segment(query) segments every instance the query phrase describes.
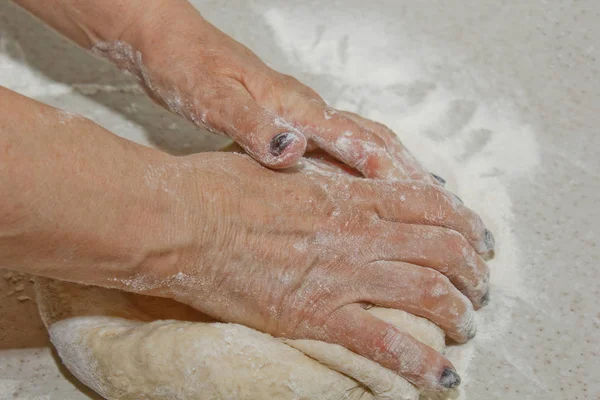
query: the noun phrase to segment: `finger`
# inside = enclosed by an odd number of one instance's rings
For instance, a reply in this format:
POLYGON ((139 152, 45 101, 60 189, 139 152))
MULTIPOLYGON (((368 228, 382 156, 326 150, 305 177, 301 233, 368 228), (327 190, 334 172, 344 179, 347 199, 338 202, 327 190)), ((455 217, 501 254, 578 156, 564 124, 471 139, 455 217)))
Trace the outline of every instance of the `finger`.
POLYGON ((431 226, 382 222, 378 226, 373 246, 380 253, 373 257, 382 257, 433 269, 447 277, 453 285, 469 299, 477 309, 486 305, 489 300, 489 267, 485 262, 474 250, 468 241, 460 234, 450 229, 431 226))
POLYGON ((341 308, 330 317, 325 324, 325 341, 338 344, 358 354, 368 358, 397 373, 418 387, 430 390, 444 390, 458 386, 460 382, 460 378, 450 361, 433 349, 418 341, 411 336, 392 325, 377 318, 364 310, 358 304, 353 304, 341 308))
POLYGON ((357 272, 359 276, 368 277, 368 284, 359 286, 355 290, 362 293, 361 301, 389 308, 400 309, 427 319, 439 326, 450 338, 459 343, 463 343, 474 337, 476 333, 476 327, 475 312, 471 303, 450 281, 447 277, 433 269, 402 262, 376 261, 366 265, 357 272))
POLYGON ((291 125, 287 123, 270 111, 263 108, 257 104, 243 86, 236 81, 232 81, 229 86, 223 86, 218 90, 213 91, 211 97, 204 100, 210 102, 208 109, 212 111, 203 113, 201 122, 229 136, 239 144, 246 152, 263 165, 272 168, 286 168, 292 166, 301 158, 305 151, 307 142, 303 134, 291 125))
POLYGON ((392 153, 400 164, 402 164, 410 179, 415 180, 420 180, 445 186, 446 180, 442 177, 433 173, 429 173, 404 145, 395 132, 383 124, 371 120, 354 113, 347 111, 338 111, 350 118, 365 128, 374 132, 383 138, 389 143, 389 147, 395 149, 392 153))
POLYGON ((361 177, 361 174, 356 170, 348 166, 342 162, 338 160, 329 154, 322 150, 319 149, 305 153, 305 160, 311 160, 316 164, 321 166, 328 167, 339 175, 344 175, 356 177, 361 177))
MULTIPOLYGON (((346 111, 340 111, 345 115, 384 138, 388 138, 386 142, 389 143, 389 147, 394 147, 395 151, 391 152, 397 157, 397 162, 403 165, 403 167, 410 179, 417 180, 428 183, 433 183, 445 188, 446 180, 442 177, 433 173, 428 173, 410 152, 404 146, 394 132, 384 125, 368 119, 364 118, 357 114, 346 111)), ((493 256, 495 241, 493 235, 489 230, 484 230, 486 246, 480 249, 487 259, 493 256)), ((462 200, 457 196, 449 192, 448 193, 462 204, 462 200)))
POLYGON ((388 127, 380 123, 370 120, 359 115, 348 111, 338 111, 343 115, 352 120, 364 128, 372 132, 382 138, 385 142, 388 148, 398 164, 401 165, 407 177, 412 180, 421 180, 430 183, 437 183, 439 182, 434 175, 430 174, 418 161, 403 144, 397 135, 388 127))
POLYGON ((445 186, 446 184, 446 180, 442 177, 433 173, 431 173, 431 175, 441 186, 445 186))
POLYGON ((292 125, 300 128, 303 134, 319 147, 351 167, 361 172, 365 177, 379 179, 406 179, 407 177, 401 166, 397 165, 388 148, 384 139, 362 127, 352 120, 330 108, 319 98, 304 90, 305 86, 292 79, 275 79, 275 85, 279 87, 279 95, 276 102, 271 99, 266 99, 265 107, 275 110, 288 122, 292 125))
POLYGON ((362 201, 369 203, 382 219, 410 224, 439 226, 454 230, 462 234, 479 254, 486 254, 494 250, 494 238, 479 216, 467 207, 453 195, 439 186, 416 181, 408 182, 379 182, 363 180, 354 182, 357 192, 362 194, 362 201))

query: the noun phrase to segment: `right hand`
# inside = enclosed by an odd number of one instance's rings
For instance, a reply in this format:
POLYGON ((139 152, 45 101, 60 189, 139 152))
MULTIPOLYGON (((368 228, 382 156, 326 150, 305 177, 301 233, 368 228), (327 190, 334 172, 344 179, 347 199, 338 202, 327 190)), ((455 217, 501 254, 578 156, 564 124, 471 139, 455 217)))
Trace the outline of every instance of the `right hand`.
POLYGON ((277 336, 314 339, 339 344, 402 375, 419 387, 441 390, 459 383, 451 363, 432 349, 362 309, 369 304, 401 309, 427 318, 445 330, 449 337, 463 343, 475 333, 473 310, 486 302, 488 270, 480 256, 493 248, 491 237, 479 218, 440 186, 425 182, 368 180, 341 173, 336 166, 305 159, 296 168, 280 172, 266 169, 247 156, 225 153, 209 153, 175 158, 119 138, 90 121, 60 111, 0 88, 0 153, 0 192, 8 194, 0 198, 0 266, 52 278, 174 298, 223 321, 240 323, 277 336))
POLYGON ((169 297, 190 305, 221 321, 239 323, 279 337, 314 339, 341 345, 394 371, 419 387, 439 391, 459 384, 459 378, 449 360, 404 332, 366 312, 363 308, 370 304, 404 310, 431 320, 457 342, 465 342, 475 334, 474 308, 484 305, 487 299, 489 270, 480 255, 491 250, 487 232, 480 218, 438 185, 413 181, 395 182, 369 180, 325 171, 316 160, 303 160, 298 167, 280 173, 266 169, 248 156, 229 153, 205 153, 170 160, 173 164, 159 168, 166 192, 179 204, 171 232, 185 232, 184 244, 177 251, 177 262, 145 269, 145 280, 154 282, 153 294, 169 297))

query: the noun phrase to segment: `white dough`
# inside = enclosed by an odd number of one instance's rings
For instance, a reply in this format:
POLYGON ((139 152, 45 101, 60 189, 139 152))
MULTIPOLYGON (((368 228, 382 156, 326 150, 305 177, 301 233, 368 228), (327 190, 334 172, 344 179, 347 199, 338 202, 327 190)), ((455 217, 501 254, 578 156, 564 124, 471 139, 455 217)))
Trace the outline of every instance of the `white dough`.
MULTIPOLYGON (((66 367, 82 382, 107 399, 134 400, 148 399, 253 400, 278 399, 359 400, 418 400, 419 392, 407 381, 379 365, 340 346, 309 340, 282 340, 240 325, 215 322, 208 317, 186 306, 168 299, 154 298, 107 289, 38 278, 36 284, 40 313, 49 331, 51 340, 66 367)), ((444 347, 444 333, 428 321, 400 311, 374 307, 370 311, 375 315, 394 324, 437 350, 444 347)))

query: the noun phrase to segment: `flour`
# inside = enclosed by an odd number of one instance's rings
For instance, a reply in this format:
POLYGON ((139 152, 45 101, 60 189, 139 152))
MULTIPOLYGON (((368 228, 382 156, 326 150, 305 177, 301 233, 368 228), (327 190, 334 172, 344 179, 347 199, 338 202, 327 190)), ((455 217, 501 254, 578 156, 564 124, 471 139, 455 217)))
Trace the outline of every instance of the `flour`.
POLYGON ((142 88, 135 84, 127 84, 120 86, 90 83, 81 84, 81 83, 68 84, 54 81, 42 72, 28 66, 26 54, 21 47, 18 42, 6 35, 0 36, 0 86, 8 88, 28 97, 37 98, 50 96, 57 97, 71 93, 76 92, 87 95, 91 95, 101 92, 107 93, 116 92, 143 94, 142 88))
POLYGON ((70 92, 71 88, 65 84, 56 82, 42 73, 32 68, 25 67, 27 62, 25 54, 20 45, 9 37, 4 35, 0 35, 0 86, 6 87, 30 97, 37 97, 45 95, 58 96, 70 92))
MULTIPOLYGON (((264 16, 294 71, 283 71, 297 76, 314 87, 333 107, 349 110, 386 124, 395 131, 424 165, 447 180, 447 187, 461 197, 464 202, 479 212, 496 237, 496 258, 490 262, 492 297, 490 305, 477 313, 479 328, 477 337, 466 345, 451 347, 447 354, 461 373, 463 387, 468 385, 468 367, 470 359, 477 356, 477 348, 488 347, 499 340, 510 327, 512 310, 516 298, 527 296, 531 288, 522 281, 520 270, 521 257, 517 240, 512 231, 513 220, 512 201, 507 188, 510 181, 528 175, 540 161, 534 133, 520 122, 511 105, 499 100, 493 104, 483 104, 469 87, 450 87, 433 70, 452 55, 434 45, 403 43, 402 38, 392 37, 384 32, 376 20, 364 21, 360 24, 348 17, 295 13, 291 15, 281 10, 271 9, 264 16)), ((29 67, 24 53, 16 42, 2 36, 0 40, 0 84, 30 97, 58 96, 74 92, 86 94, 119 91, 138 93, 140 89, 131 85, 121 87, 106 85, 70 85, 55 82, 36 69, 29 67)), ((322 117, 329 120, 334 112, 327 111, 322 117)))
POLYGON ((452 89, 433 71, 446 60, 456 58, 444 49, 420 42, 413 44, 400 37, 392 37, 384 32, 376 19, 356 22, 355 17, 323 15, 295 10, 293 16, 282 9, 270 9, 263 15, 294 71, 285 71, 297 76, 323 95, 333 107, 358 113, 366 117, 385 124, 397 133, 403 142, 424 165, 447 181, 446 187, 479 213, 496 237, 496 255, 489 263, 491 270, 491 303, 477 313, 478 331, 476 338, 465 345, 448 347, 446 354, 456 366, 463 380, 462 388, 468 387, 468 368, 470 360, 477 355, 477 349, 492 346, 510 327, 512 310, 516 298, 531 296, 531 289, 522 280, 519 244, 512 230, 514 218, 508 184, 514 179, 526 177, 540 161, 536 139, 529 127, 520 122, 513 108, 499 99, 493 104, 486 104, 477 98, 474 87, 453 85, 452 89))

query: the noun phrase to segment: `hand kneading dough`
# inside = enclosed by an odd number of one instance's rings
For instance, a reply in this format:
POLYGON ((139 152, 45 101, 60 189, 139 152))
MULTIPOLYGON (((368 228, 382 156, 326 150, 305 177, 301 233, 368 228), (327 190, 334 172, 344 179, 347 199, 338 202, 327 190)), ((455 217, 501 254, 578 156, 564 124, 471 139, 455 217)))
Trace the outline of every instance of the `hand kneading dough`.
MULTIPOLYGON (((340 346, 312 340, 282 340, 240 325, 219 323, 185 305, 166 299, 143 296, 107 289, 37 278, 36 285, 40 313, 49 331, 51 340, 67 368, 82 382, 107 399, 132 400, 152 399, 213 400, 317 399, 322 400, 411 400, 418 399, 420 393, 410 383, 375 363, 340 346)), ((435 349, 440 350, 444 347, 444 333, 428 321, 401 311, 374 307, 370 311, 375 315, 394 324, 435 349)))

